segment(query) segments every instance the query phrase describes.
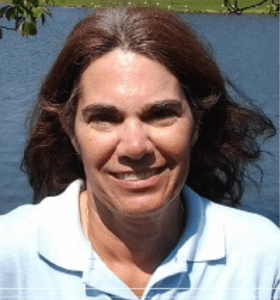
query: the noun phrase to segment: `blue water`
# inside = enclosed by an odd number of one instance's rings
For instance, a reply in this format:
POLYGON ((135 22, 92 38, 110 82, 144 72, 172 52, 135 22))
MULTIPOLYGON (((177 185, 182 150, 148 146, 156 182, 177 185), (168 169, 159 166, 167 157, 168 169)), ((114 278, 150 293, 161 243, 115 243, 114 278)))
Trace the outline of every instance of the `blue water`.
MULTIPOLYGON (((6 213, 19 205, 31 202, 32 193, 23 174, 18 170, 24 145, 26 131, 24 125, 26 115, 32 105, 41 82, 74 24, 86 15, 88 11, 84 9, 52 8, 53 19, 48 18, 45 26, 39 26, 39 32, 38 36, 25 39, 13 31, 4 31, 4 38, 0 43, 0 86, 1 90, 0 99, 0 134, 1 138, 0 151, 0 214, 6 213)), ((225 73, 266 112, 274 122, 278 125, 279 111, 279 72, 278 19, 274 17, 258 16, 189 15, 183 15, 182 18, 190 23, 200 35, 211 43, 214 56, 225 73)), ((261 165, 265 174, 260 193, 249 181, 242 201, 244 209, 258 213, 268 217, 274 222, 279 225, 279 144, 278 137, 264 144, 263 149, 269 151, 272 155, 264 154, 261 165)), ((259 174, 255 171, 255 177, 259 179, 259 174)))

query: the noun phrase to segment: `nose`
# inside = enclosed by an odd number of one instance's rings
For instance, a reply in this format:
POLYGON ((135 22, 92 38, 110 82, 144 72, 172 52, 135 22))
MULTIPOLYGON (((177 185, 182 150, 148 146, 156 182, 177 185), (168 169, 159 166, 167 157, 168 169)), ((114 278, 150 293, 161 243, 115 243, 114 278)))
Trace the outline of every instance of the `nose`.
POLYGON ((149 137, 149 130, 145 127, 147 126, 140 121, 142 120, 127 120, 122 126, 118 148, 118 154, 119 158, 128 158, 132 160, 140 160, 153 152, 153 145, 149 137))

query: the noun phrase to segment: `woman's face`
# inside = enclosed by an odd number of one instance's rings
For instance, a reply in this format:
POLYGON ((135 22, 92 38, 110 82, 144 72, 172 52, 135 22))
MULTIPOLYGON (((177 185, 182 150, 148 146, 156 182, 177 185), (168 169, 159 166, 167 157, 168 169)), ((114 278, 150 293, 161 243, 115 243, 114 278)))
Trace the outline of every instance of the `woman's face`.
POLYGON ((180 191, 187 177, 190 157, 190 150, 196 139, 194 132, 194 117, 176 78, 162 65, 142 55, 117 49, 91 63, 82 75, 81 82, 81 96, 78 103, 74 129, 77 146, 82 158, 86 175, 88 197, 95 203, 99 203, 108 209, 124 215, 147 215, 167 206, 179 197, 180 191))

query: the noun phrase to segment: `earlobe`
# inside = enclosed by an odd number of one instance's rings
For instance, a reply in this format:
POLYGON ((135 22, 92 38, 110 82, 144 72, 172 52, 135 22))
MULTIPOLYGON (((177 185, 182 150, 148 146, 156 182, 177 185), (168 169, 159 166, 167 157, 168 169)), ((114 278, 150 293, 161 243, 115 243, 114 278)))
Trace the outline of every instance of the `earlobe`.
POLYGON ((62 127, 68 136, 71 138, 72 134, 71 133, 71 129, 70 131, 69 125, 66 119, 66 116, 64 114, 60 114, 59 116, 59 120, 62 127))
POLYGON ((69 137, 74 148, 78 155, 79 153, 80 155, 80 149, 77 141, 76 138, 72 132, 72 131, 69 126, 69 125, 66 120, 64 115, 60 116, 59 117, 59 118, 61 125, 65 132, 69 137))
POLYGON ((75 137, 72 137, 71 140, 71 142, 74 148, 78 155, 79 153, 80 155, 80 149, 77 141, 75 137))
POLYGON ((192 138, 192 142, 191 146, 193 147, 197 140, 199 135, 199 129, 200 128, 196 127, 193 134, 192 138))

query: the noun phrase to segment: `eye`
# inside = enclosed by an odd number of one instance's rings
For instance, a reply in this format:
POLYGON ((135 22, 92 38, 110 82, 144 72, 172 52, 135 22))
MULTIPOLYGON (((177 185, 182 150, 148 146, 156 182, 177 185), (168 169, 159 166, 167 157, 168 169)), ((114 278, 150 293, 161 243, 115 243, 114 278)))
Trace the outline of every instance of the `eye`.
POLYGON ((177 111, 170 109, 158 109, 154 110, 149 113, 143 118, 145 122, 156 124, 156 125, 167 126, 173 123, 178 115, 177 111))
POLYGON ((175 111, 168 109, 161 109, 156 111, 151 115, 151 119, 157 119, 159 120, 167 118, 175 117, 177 115, 175 111))
POLYGON ((113 115, 109 114, 96 114, 98 115, 93 115, 88 119, 89 123, 92 122, 99 123, 97 122, 104 123, 117 123, 118 121, 117 117, 113 115))
POLYGON ((90 125, 91 126, 97 130, 104 131, 110 130, 112 127, 120 123, 121 121, 118 117, 112 114, 102 113, 100 114, 95 114, 90 116, 87 121, 90 125))

